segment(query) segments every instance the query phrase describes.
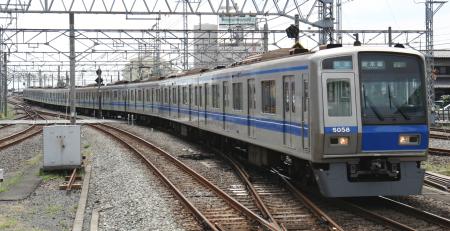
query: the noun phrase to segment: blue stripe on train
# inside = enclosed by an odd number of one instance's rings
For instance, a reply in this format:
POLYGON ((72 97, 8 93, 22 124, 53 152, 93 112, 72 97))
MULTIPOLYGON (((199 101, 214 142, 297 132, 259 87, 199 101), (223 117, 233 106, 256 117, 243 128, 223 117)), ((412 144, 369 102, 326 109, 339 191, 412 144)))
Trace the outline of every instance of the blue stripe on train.
MULTIPOLYGON (((191 113, 192 116, 199 116, 204 117, 205 113, 206 113, 208 119, 211 119, 217 121, 224 121, 240 125, 246 126, 250 126, 262 129, 274 131, 282 133, 287 133, 292 134, 298 136, 302 136, 302 128, 301 124, 297 123, 288 122, 288 121, 275 120, 257 117, 251 117, 244 115, 240 115, 217 112, 212 112, 208 111, 191 109, 187 108, 181 108, 162 105, 154 105, 148 104, 143 106, 148 109, 154 108, 160 110, 167 111, 178 112, 178 110, 183 114, 187 114, 191 113)), ((120 106, 117 102, 111 103, 104 103, 108 105, 120 106)), ((142 104, 136 106, 137 110, 142 109, 142 104)), ((308 131, 308 126, 305 124, 305 130, 308 131)), ((134 108, 134 104, 132 107, 134 108)), ((308 136, 308 132, 306 135, 308 136)))
POLYGON ((391 150, 425 150, 428 146, 429 139, 428 134, 428 129, 427 125, 366 125, 362 127, 362 151, 365 152, 388 151, 391 150), (418 145, 399 145, 399 136, 402 135, 420 135, 420 140, 418 145))

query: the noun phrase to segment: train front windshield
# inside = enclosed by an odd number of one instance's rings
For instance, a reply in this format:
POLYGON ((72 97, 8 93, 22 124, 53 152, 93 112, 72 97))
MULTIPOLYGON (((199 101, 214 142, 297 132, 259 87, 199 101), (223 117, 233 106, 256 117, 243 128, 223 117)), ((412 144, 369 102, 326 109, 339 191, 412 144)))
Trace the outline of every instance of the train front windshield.
POLYGON ((426 104, 423 62, 418 56, 386 53, 366 52, 359 53, 359 67, 360 73, 361 95, 362 120, 363 124, 417 124, 426 122, 426 104))

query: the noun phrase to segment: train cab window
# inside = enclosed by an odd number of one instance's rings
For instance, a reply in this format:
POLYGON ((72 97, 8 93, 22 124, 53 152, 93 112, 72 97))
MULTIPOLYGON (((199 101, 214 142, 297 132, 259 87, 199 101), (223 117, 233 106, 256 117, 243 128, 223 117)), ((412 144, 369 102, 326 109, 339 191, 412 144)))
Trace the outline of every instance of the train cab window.
POLYGON ((243 108, 243 84, 241 83, 233 83, 232 89, 233 91, 233 109, 236 110, 242 110, 243 108))
POLYGON ((350 97, 351 93, 350 86, 350 81, 347 79, 327 79, 327 92, 328 112, 328 116, 338 117, 351 116, 352 110, 350 97))
POLYGON ((352 56, 342 56, 344 57, 339 57, 331 58, 323 60, 322 65, 322 69, 327 70, 325 69, 334 70, 349 70, 353 69, 353 67, 352 56))
POLYGON ((217 84, 213 84, 215 85, 212 85, 212 107, 215 108, 219 108, 219 86, 217 84))
POLYGON ((268 113, 275 114, 276 112, 276 89, 275 80, 271 80, 269 81, 263 81, 261 82, 262 100, 262 112, 264 113, 268 113))

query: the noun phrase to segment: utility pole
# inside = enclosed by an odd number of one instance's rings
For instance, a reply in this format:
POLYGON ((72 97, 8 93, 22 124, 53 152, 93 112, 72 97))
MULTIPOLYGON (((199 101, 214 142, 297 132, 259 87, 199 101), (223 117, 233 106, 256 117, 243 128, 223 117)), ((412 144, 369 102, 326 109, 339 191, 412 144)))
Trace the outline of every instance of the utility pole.
POLYGON ((98 104, 99 112, 100 120, 103 116, 102 115, 101 98, 101 94, 100 87, 103 81, 101 77, 102 71, 99 67, 98 70, 96 72, 97 76, 98 76, 96 80, 95 80, 97 84, 98 88, 97 92, 98 94, 98 104))
POLYGON ((7 54, 8 53, 4 52, 4 60, 3 58, 4 63, 3 72, 4 70, 3 83, 3 112, 6 117, 7 113, 7 54))
MULTIPOLYGON (((299 16, 297 13, 294 18, 294 24, 299 30, 299 16)), ((299 41, 299 34, 297 34, 295 38, 295 43, 296 45, 299 41)))
POLYGON ((426 55, 425 53, 426 60, 427 86, 428 98, 429 112, 433 108, 435 99, 434 90, 434 81, 435 76, 433 75, 434 63, 434 58, 433 35, 433 20, 434 14, 448 1, 440 1, 426 0, 425 4, 426 28, 426 55), (436 8, 434 8, 434 4, 438 4, 436 8))
POLYGON ((75 125, 76 121, 76 117, 75 98, 75 41, 74 20, 74 13, 69 13, 69 20, 70 34, 69 38, 70 54, 70 90, 69 94, 70 110, 70 121, 72 125, 75 125))

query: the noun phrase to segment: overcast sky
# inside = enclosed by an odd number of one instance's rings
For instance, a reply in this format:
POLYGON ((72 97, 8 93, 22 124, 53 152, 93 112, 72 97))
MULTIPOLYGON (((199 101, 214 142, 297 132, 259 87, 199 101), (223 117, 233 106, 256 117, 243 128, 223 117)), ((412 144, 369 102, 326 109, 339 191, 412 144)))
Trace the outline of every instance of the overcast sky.
MULTIPOLYGON (((342 0, 343 4, 343 29, 352 30, 364 29, 375 30, 385 30, 390 26, 395 30, 425 30, 425 4, 421 0, 342 0)), ((150 29, 156 21, 142 20, 126 20, 125 15, 75 15, 75 28, 136 29, 150 29)), ((26 14, 24 15, 19 15, 17 23, 19 28, 68 28, 68 14, 26 14)), ((434 18, 434 41, 435 49, 445 49, 450 50, 450 3, 446 3, 436 14, 434 18)), ((160 27, 162 29, 182 29, 182 20, 180 16, 162 16, 160 27)), ((269 29, 284 29, 292 23, 292 19, 280 18, 271 21, 269 17, 269 29)), ((217 16, 202 16, 201 23, 217 23, 218 19, 217 16)), ((313 41, 308 39, 302 38, 301 43, 308 48, 313 48, 318 44, 313 41)), ((198 16, 189 16, 189 26, 191 30, 194 25, 200 22, 198 16)), ((292 45, 293 41, 289 39, 284 39, 279 45, 282 47, 288 47, 292 45)), ((68 50, 68 42, 66 37, 62 37, 61 46, 61 50, 68 50)), ((423 36, 415 42, 424 47, 425 43, 425 36, 423 36)), ((301 24, 299 29, 316 29, 305 24, 301 24)), ((307 14, 308 9, 307 4, 314 2, 310 0, 302 10, 307 14)), ((236 3, 242 4, 245 0, 235 0, 236 3)), ((77 46, 77 51, 81 51, 86 48, 77 46)), ((38 0, 33 0, 33 4, 40 4, 38 0)), ((76 0, 76 4, 80 4, 81 0, 76 0)), ((278 0, 282 4, 287 0, 278 0)), ((275 49, 275 45, 268 48, 275 49)), ((290 6, 286 9, 288 10, 293 7, 290 6)), ((201 4, 207 5, 206 1, 201 4)), ((247 0, 247 5, 251 2, 247 0)), ((310 21, 315 21, 313 17, 310 21)))

